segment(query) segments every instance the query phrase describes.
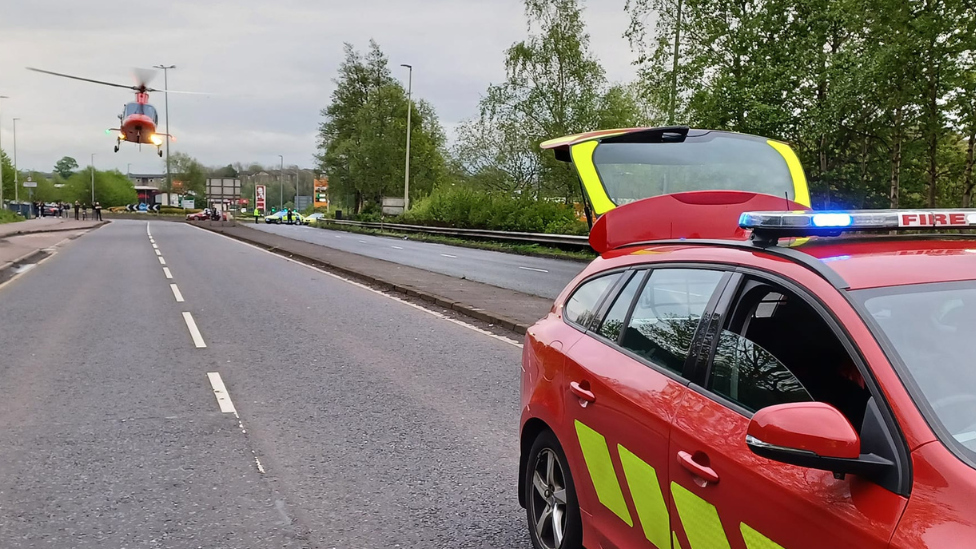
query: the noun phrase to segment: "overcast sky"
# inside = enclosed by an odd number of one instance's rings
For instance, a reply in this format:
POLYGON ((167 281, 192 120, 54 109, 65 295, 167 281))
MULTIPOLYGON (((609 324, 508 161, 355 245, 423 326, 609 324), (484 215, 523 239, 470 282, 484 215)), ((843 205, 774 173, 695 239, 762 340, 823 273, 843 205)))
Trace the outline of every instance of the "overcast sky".
MULTIPOLYGON (((280 153, 288 165, 312 166, 319 112, 328 102, 345 41, 364 51, 373 37, 388 56, 396 77, 407 80, 403 62, 414 65, 414 94, 433 103, 449 136, 457 122, 475 115, 480 93, 504 77, 503 50, 527 35, 521 0, 217 0, 134 2, 99 0, 0 0, 0 95, 11 96, 2 102, 2 146, 10 155, 13 151, 12 117, 17 117, 17 155, 19 168, 49 171, 58 159, 68 154, 87 166, 93 152, 97 168, 136 172, 159 172, 162 162, 151 147, 127 145, 113 154, 114 139, 103 130, 115 126, 123 104, 134 98, 125 90, 53 77, 24 70, 28 66, 127 84, 134 83, 132 68, 165 64, 178 66, 168 74, 170 89, 213 92, 211 96, 170 95, 172 151, 185 151, 210 166, 240 161, 277 165, 280 153)), ((594 50, 614 82, 633 79, 632 52, 622 35, 629 20, 623 10, 624 0, 587 0, 585 15, 594 50)), ((151 99, 163 118, 164 95, 154 94, 151 99)), ((162 72, 150 85, 163 88, 162 72)))

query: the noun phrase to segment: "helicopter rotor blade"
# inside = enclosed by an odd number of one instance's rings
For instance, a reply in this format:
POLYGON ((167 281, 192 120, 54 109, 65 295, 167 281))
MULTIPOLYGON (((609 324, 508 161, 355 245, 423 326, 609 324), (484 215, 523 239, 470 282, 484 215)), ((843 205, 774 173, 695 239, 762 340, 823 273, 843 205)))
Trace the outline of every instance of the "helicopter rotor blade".
POLYGON ((214 93, 206 92, 185 91, 171 90, 165 90, 159 89, 149 88, 145 91, 156 93, 171 93, 180 94, 203 95, 219 95, 214 93))
POLYGON ((27 69, 36 72, 62 77, 99 84, 138 91, 139 87, 120 84, 85 78, 35 68, 27 67, 27 69))
POLYGON ((136 81, 136 86, 139 88, 147 87, 150 82, 154 79, 157 74, 157 71, 153 69, 137 68, 133 68, 133 75, 136 81))

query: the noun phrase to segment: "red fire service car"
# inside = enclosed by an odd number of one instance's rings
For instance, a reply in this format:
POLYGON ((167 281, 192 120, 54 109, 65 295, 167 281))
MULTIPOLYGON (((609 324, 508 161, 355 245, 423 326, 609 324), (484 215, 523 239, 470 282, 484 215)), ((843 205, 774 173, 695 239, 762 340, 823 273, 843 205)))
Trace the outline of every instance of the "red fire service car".
MULTIPOLYGON (((530 536, 536 548, 694 549, 947 548, 976 547, 976 235, 943 233, 976 228, 976 210, 882 210, 817 212, 787 196, 743 189, 683 190, 681 181, 702 185, 723 173, 710 156, 694 154, 696 130, 665 128, 565 139, 555 144, 580 172, 585 187, 601 188, 610 196, 622 185, 601 180, 608 175, 636 174, 659 189, 628 203, 611 202, 591 230, 590 243, 601 254, 557 298, 549 314, 528 330, 522 360, 519 500, 526 509, 530 536), (581 140, 597 140, 584 151, 592 172, 572 156, 581 140), (660 194, 663 181, 679 192, 660 194), (629 150, 599 150, 619 143, 629 150)), ((763 152, 759 138, 714 132, 709 147, 726 138, 756 145, 756 154, 739 154, 722 161, 750 163, 763 152)), ((789 188, 789 166, 769 155, 762 161, 780 169, 789 188)))

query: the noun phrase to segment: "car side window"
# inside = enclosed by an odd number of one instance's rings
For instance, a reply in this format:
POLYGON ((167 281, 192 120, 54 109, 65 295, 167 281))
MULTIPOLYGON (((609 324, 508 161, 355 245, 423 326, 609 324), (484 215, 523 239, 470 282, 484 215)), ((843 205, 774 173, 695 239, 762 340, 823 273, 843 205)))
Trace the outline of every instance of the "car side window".
POLYGON ((861 425, 870 393, 850 354, 824 318, 800 296, 775 285, 750 281, 745 284, 723 331, 706 382, 706 388, 753 412, 770 405, 802 401, 818 401, 830 404, 840 410, 856 427, 861 425))
POLYGON ((618 272, 592 279, 585 282, 579 286, 565 304, 563 316, 567 321, 587 328, 596 314, 602 298, 622 274, 618 272))
POLYGON ((619 293, 597 331, 600 335, 615 342, 619 339, 623 327, 636 295, 646 275, 646 271, 637 271, 627 283, 623 290, 619 293))
POLYGON ((752 412, 768 406, 791 402, 813 401, 812 397, 799 380, 773 355, 755 343, 737 334, 724 330, 719 339, 707 388, 752 412))
POLYGON ((641 292, 627 323, 620 343, 622 347, 655 364, 677 373, 683 373, 685 362, 702 314, 723 277, 723 272, 700 269, 672 269, 665 268, 654 270, 641 292))

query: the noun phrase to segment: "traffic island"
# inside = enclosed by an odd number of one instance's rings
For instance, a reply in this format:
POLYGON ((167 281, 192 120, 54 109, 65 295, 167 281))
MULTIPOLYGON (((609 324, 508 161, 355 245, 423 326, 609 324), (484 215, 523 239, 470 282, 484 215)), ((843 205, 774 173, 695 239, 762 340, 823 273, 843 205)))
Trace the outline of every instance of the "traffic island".
POLYGON ((235 222, 214 222, 191 223, 195 226, 245 242, 275 253, 360 281, 382 290, 401 293, 503 328, 524 334, 529 327, 549 312, 553 302, 548 299, 465 279, 459 278, 322 246, 255 229, 235 222))

